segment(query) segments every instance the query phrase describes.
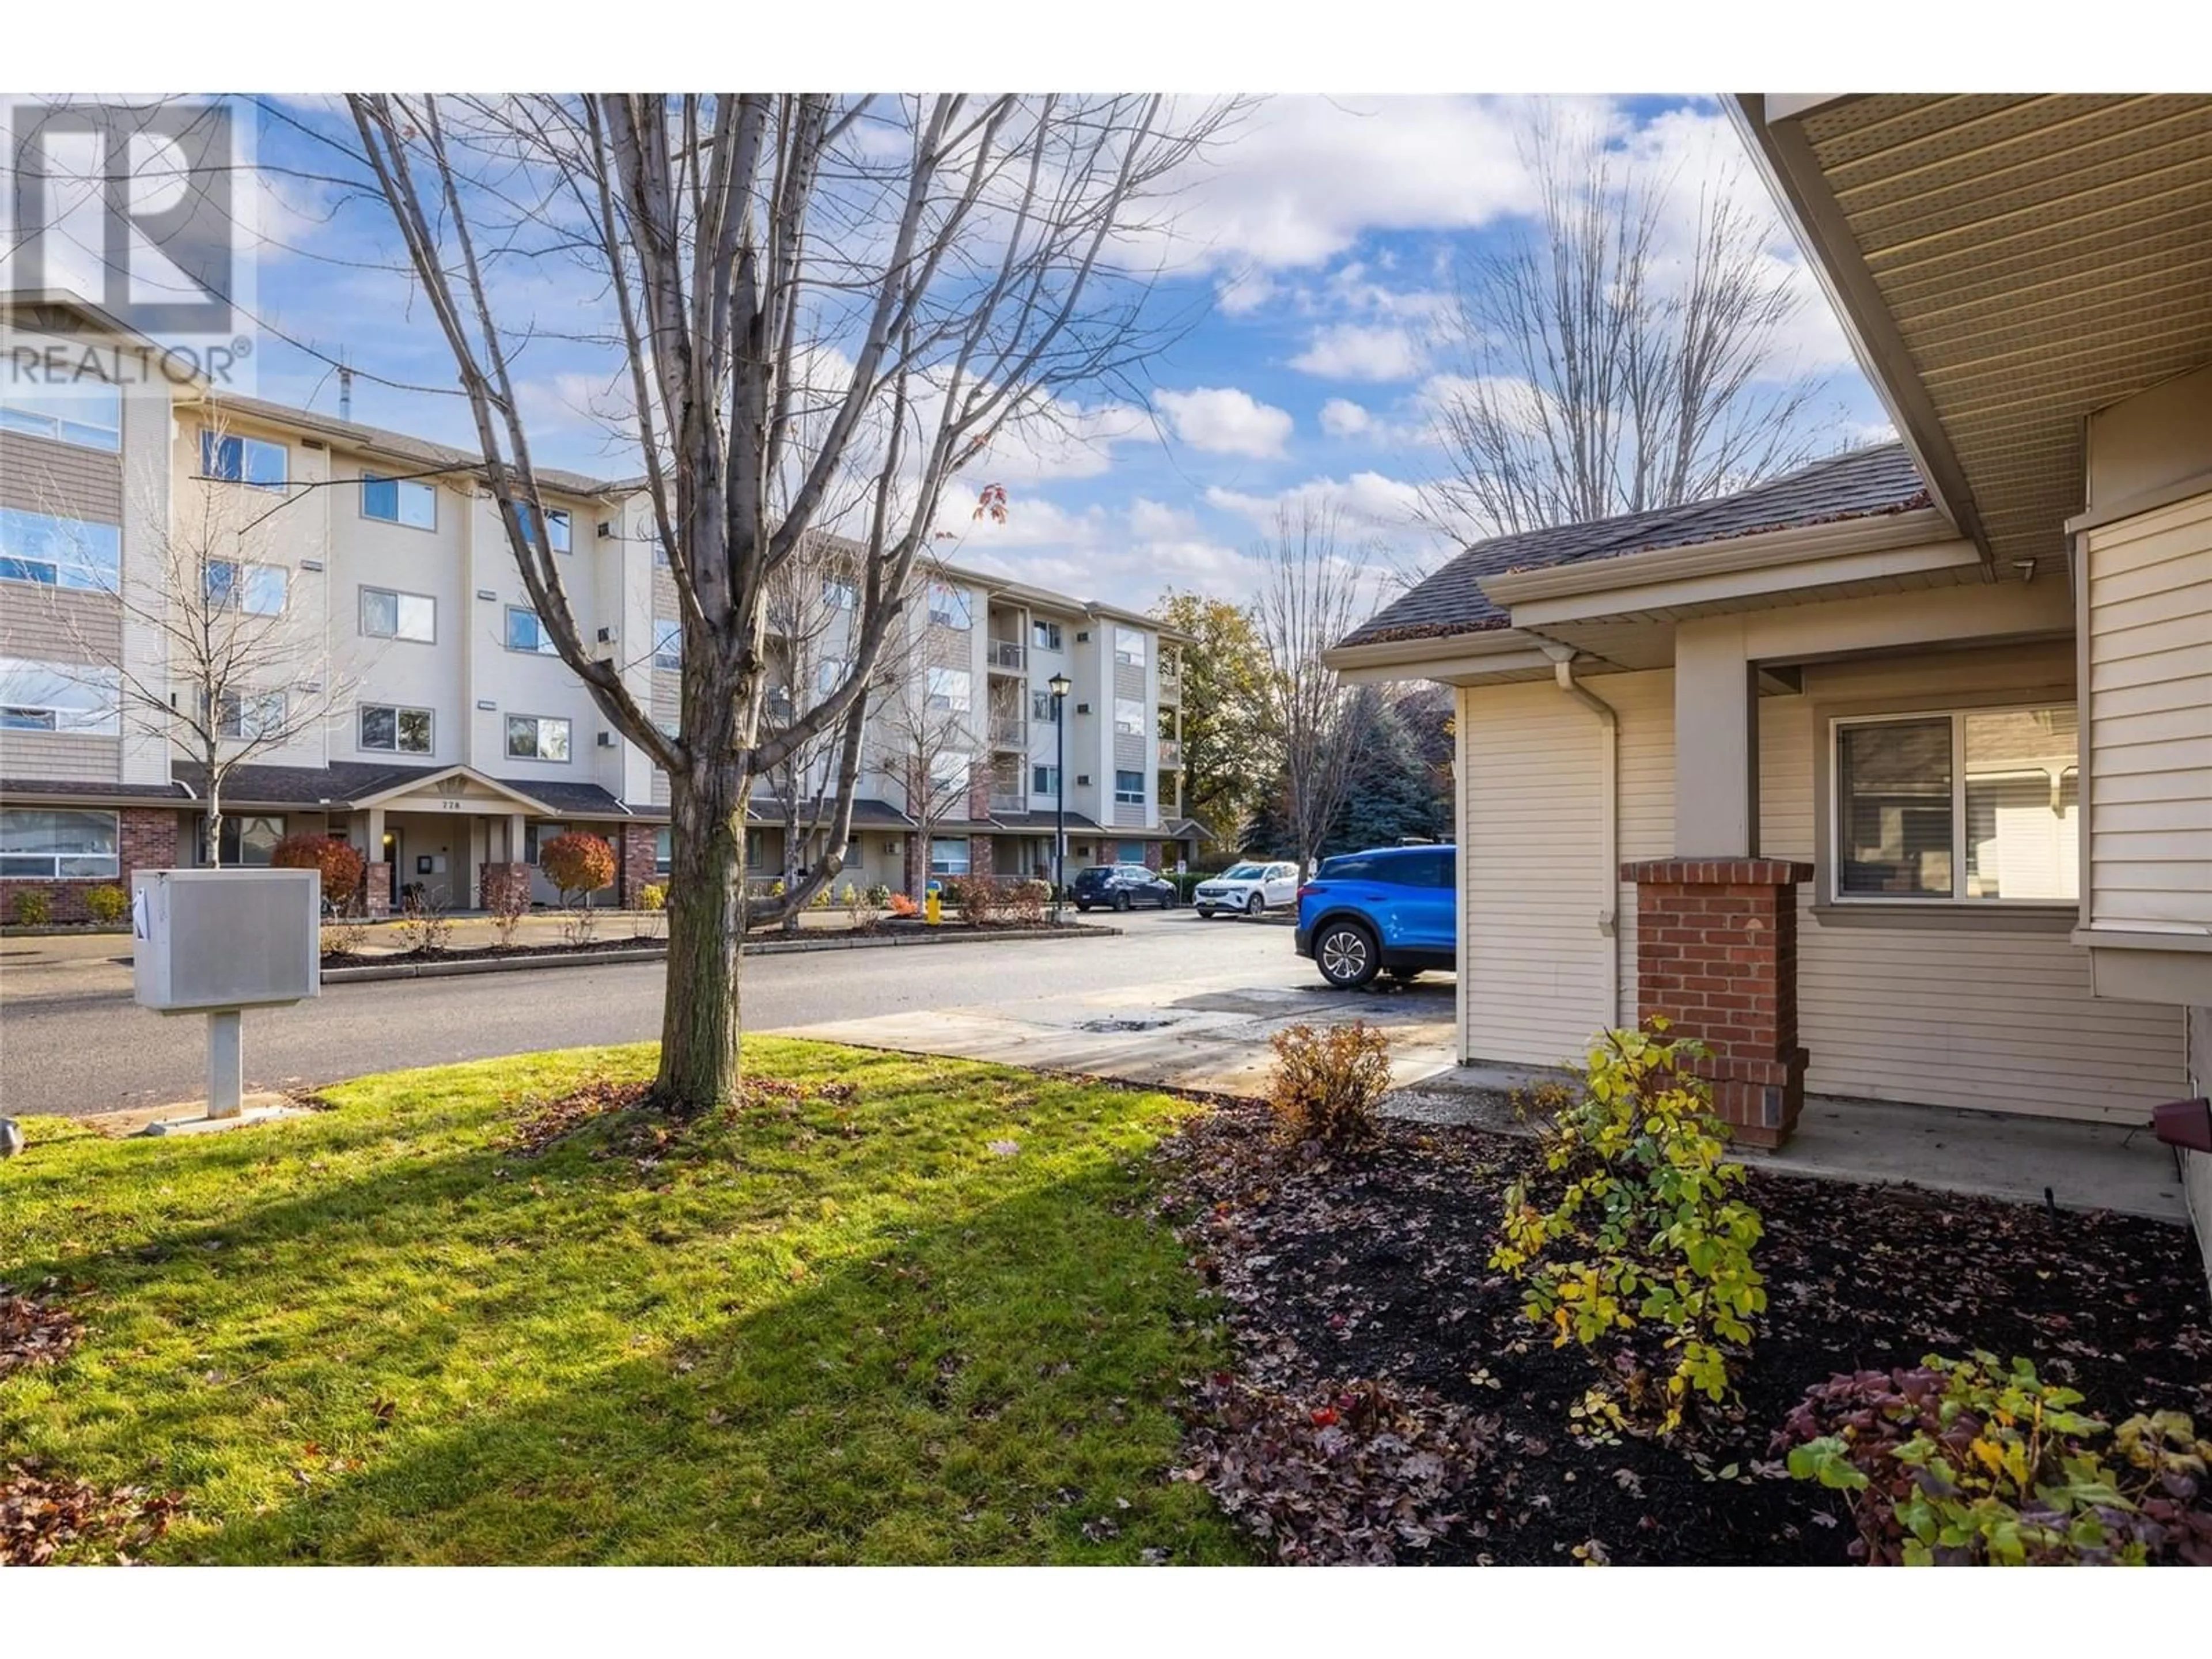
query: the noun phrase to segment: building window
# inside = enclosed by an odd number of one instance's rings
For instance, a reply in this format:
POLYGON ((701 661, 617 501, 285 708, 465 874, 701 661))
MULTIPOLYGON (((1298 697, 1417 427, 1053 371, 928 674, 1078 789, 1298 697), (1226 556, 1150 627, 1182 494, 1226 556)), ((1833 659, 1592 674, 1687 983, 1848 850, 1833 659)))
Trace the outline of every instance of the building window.
POLYGON ((374 588, 361 588, 361 632, 365 635, 412 642, 435 643, 435 599, 430 597, 374 588))
POLYGON ((0 428, 76 447, 118 453, 121 447, 121 395, 118 388, 98 380, 44 383, 11 381, 0 387, 0 428))
POLYGON ((526 824, 525 837, 526 862, 534 866, 540 862, 542 847, 568 832, 565 823, 551 822, 532 822, 526 824))
POLYGON ((112 669, 0 658, 0 729, 96 735, 118 735, 121 730, 119 673, 112 669))
POLYGON ((1057 797, 1060 792, 1059 767, 1048 764, 1037 764, 1032 766, 1032 794, 1057 797))
MULTIPOLYGON (((282 816, 230 816, 222 819, 220 863, 224 866, 267 866, 275 848, 283 838, 285 820, 282 816)), ((202 862, 217 862, 208 858, 206 818, 198 819, 198 838, 202 862)))
POLYGON ((1145 735, 1144 702, 1139 699, 1116 698, 1114 704, 1115 732, 1120 734, 1145 735))
POLYGON ((748 828, 745 832, 744 854, 746 869, 759 870, 766 866, 765 831, 757 828, 748 828))
POLYGON ((1045 724, 1056 724, 1059 720, 1059 702, 1049 690, 1033 690, 1031 695, 1032 720, 1045 724))
POLYGON ((681 642, 682 627, 679 621, 656 619, 653 624, 653 668, 662 670, 679 670, 681 666, 681 642))
POLYGON ((551 656, 558 656, 558 647, 540 618, 529 608, 511 606, 506 611, 506 647, 512 651, 551 656))
MULTIPOLYGON (((565 510, 552 509, 546 512, 544 516, 550 528, 550 546, 556 553, 566 553, 571 551, 571 532, 570 516, 565 510)), ((538 545, 537 508, 518 498, 514 504, 525 543, 534 549, 538 545)))
POLYGON ((289 572, 282 567, 210 559, 203 567, 206 604, 213 610, 238 610, 252 615, 280 616, 285 609, 289 572))
POLYGON ((966 714, 971 711, 971 675, 968 671, 933 666, 927 672, 927 707, 933 710, 966 714))
POLYGON ((1062 651, 1062 630, 1060 623, 1041 620, 1032 620, 1032 640, 1034 649, 1055 653, 1062 651))
POLYGON ((931 788, 940 794, 966 789, 969 784, 973 757, 967 752, 948 751, 938 754, 930 761, 929 775, 931 788))
POLYGON ((834 610, 852 611, 857 603, 857 590, 852 581, 828 575, 823 579, 822 590, 824 602, 834 610))
POLYGON ((1147 637, 1141 630, 1116 625, 1115 630, 1115 658, 1117 664, 1143 666, 1147 661, 1147 637))
POLYGON ((257 693, 222 690, 214 697, 214 726, 216 737, 225 739, 260 740, 281 738, 284 726, 287 700, 283 691, 257 693))
POLYGON ((817 665, 816 678, 817 696, 825 699, 833 695, 842 683, 850 669, 850 662, 841 659, 825 659, 817 665))
POLYGON ((1124 841, 1118 843, 1116 848, 1116 861, 1124 865, 1145 866, 1145 844, 1140 842, 1124 841))
POLYGON ((259 439, 203 432, 203 472, 209 479, 244 483, 258 488, 283 489, 289 481, 289 451, 283 444, 259 439))
POLYGON ((0 507, 0 579, 48 586, 112 592, 119 591, 120 531, 118 525, 58 517, 16 508, 0 507))
POLYGON ((958 630, 967 630, 972 627, 972 613, 969 599, 964 591, 952 585, 932 581, 928 588, 928 620, 933 624, 958 630))
POLYGON ((0 811, 0 877, 46 878, 113 878, 118 875, 118 818, 113 811, 10 809, 0 811))
POLYGON ((361 705, 358 713, 358 746, 362 750, 428 755, 433 752, 434 721, 431 709, 381 705, 361 705))
POLYGON ((2071 704, 1839 720, 1833 723, 1833 897, 1845 900, 1985 901, 2070 903, 2078 901, 2079 767, 2077 714, 2071 704))
POLYGON ((1117 804, 1142 805, 1146 800, 1145 775, 1141 770, 1116 770, 1115 799, 1117 804))
POLYGON ((562 718, 510 714, 507 719, 507 753, 509 757, 566 763, 571 756, 571 720, 562 718))
POLYGON ((965 876, 970 872, 969 840, 966 837, 933 837, 930 843, 930 873, 933 876, 965 876))
POLYGON ((437 520, 437 497, 434 487, 425 482, 395 478, 363 471, 361 476, 361 514, 365 518, 423 530, 435 530, 437 520))
POLYGON ((672 866, 672 826, 663 825, 656 828, 654 834, 654 873, 662 876, 669 875, 672 866))

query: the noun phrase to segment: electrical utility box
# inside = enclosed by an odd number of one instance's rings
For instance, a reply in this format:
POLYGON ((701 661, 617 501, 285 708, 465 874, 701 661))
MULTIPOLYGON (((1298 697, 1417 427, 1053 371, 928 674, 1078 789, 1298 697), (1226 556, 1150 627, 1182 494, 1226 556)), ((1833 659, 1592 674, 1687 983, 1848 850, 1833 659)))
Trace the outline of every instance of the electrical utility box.
POLYGON ((289 1003, 319 995, 320 877, 313 869, 234 868, 140 871, 133 876, 134 989, 139 1006, 165 1012, 204 1012, 289 1003))

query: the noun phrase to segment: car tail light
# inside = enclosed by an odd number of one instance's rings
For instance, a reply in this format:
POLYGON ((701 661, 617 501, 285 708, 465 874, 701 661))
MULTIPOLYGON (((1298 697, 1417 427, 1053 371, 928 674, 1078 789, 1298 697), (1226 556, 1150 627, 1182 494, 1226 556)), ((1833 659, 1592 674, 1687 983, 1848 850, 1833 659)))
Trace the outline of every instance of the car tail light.
POLYGON ((1317 883, 1307 883, 1300 885, 1297 891, 1296 897, 1301 900, 1324 890, 1322 885, 1317 883))

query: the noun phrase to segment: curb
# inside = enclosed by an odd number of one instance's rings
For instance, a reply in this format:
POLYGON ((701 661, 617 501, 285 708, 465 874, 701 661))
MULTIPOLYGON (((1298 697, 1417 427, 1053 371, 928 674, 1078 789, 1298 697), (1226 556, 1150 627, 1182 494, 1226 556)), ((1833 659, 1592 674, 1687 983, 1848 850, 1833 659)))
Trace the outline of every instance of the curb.
MULTIPOLYGON (((403 979, 433 978, 665 961, 667 949, 664 942, 648 950, 610 950, 514 958, 482 958, 447 962, 374 964, 323 969, 320 978, 323 984, 356 983, 403 979)), ((1095 924, 1080 924, 1056 928, 996 931, 987 933, 943 932, 811 940, 767 939, 741 946, 741 957, 797 954, 830 951, 955 945, 982 945, 1066 937, 1073 933, 1120 937, 1121 928, 1095 924)))

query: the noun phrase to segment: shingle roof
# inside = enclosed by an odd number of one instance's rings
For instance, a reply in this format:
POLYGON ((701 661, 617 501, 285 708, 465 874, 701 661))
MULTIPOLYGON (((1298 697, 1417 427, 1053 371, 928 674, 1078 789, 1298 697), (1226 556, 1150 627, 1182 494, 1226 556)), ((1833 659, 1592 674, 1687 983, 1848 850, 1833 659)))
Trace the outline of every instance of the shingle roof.
MULTIPOLYGON (((374 763, 334 762, 324 769, 247 763, 231 769, 224 786, 227 800, 243 805, 349 807, 356 801, 449 772, 449 766, 396 766, 374 763)), ((494 780, 563 813, 611 817, 651 816, 626 807, 605 788, 592 783, 509 778, 494 780)), ((199 762, 174 761, 172 775, 199 798, 205 793, 205 766, 199 762)))
POLYGON ((146 800, 184 804, 188 797, 175 784, 149 785, 94 781, 59 781, 40 779, 0 779, 0 799, 25 799, 146 800))
POLYGON ((1528 532, 1477 542, 1340 641, 1357 645, 1490 630, 1507 626, 1510 618, 1480 587, 1485 578, 1705 544, 1774 531, 1905 512, 1930 505, 1931 497, 1903 444, 1890 443, 1852 450, 1731 495, 1608 519, 1528 532))
MULTIPOLYGON (((475 468, 482 465, 482 457, 472 451, 296 407, 236 394, 222 394, 216 399, 218 407, 289 425, 301 426, 334 438, 383 453, 419 460, 430 467, 475 468)), ((623 485, 565 470, 539 466, 534 470, 541 485, 568 494, 594 496, 619 491, 623 485)))
MULTIPOLYGON (((857 829, 912 829, 915 821, 903 811, 878 799, 855 797, 853 805, 852 825, 857 829)), ((783 821, 787 814, 781 797, 765 788, 757 789, 748 801, 748 822, 773 825, 783 821)), ((801 822, 816 823, 811 806, 802 809, 801 822)))

